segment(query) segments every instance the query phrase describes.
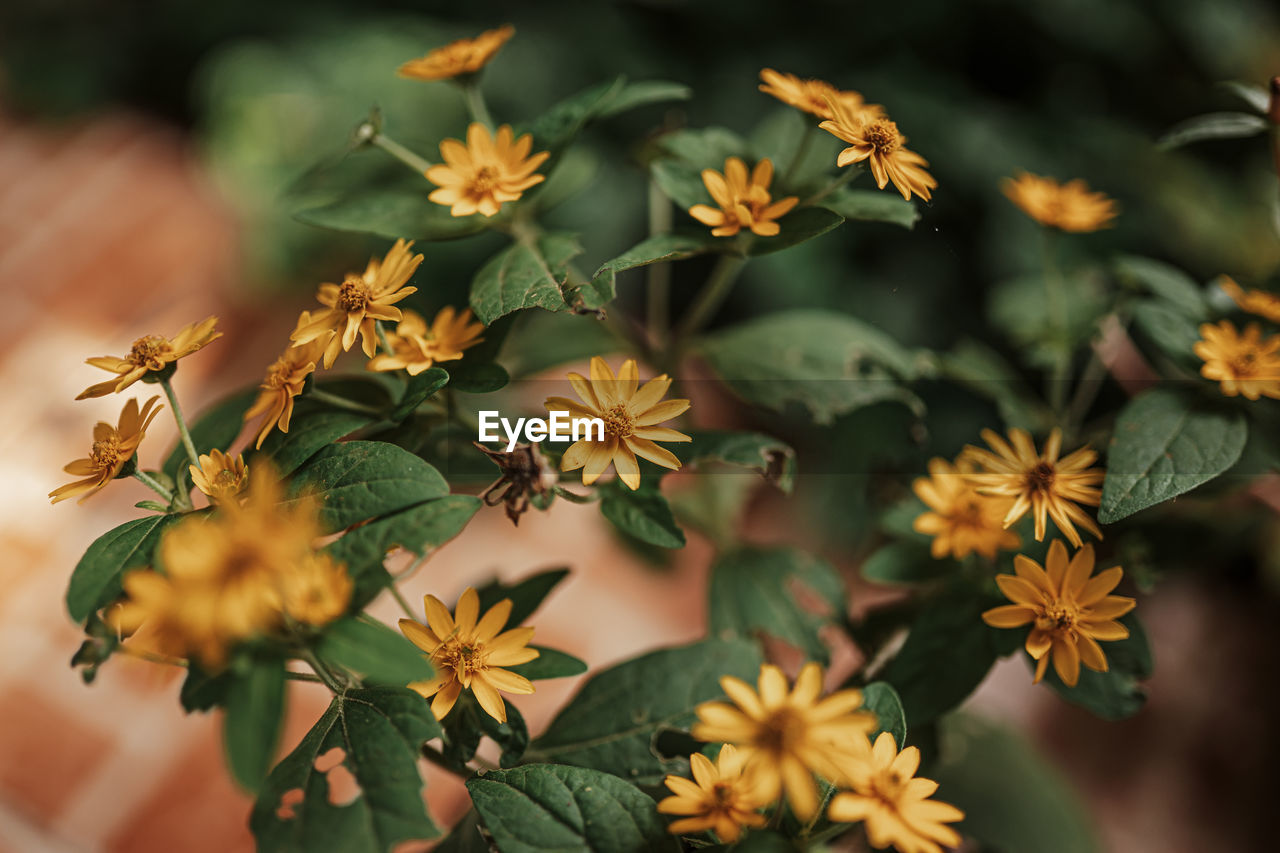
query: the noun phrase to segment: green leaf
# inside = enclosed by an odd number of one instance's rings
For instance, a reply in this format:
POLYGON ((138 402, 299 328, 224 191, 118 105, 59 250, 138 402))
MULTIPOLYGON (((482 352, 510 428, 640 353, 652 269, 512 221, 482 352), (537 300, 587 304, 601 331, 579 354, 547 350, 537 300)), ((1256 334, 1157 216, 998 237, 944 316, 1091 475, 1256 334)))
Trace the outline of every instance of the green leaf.
POLYGON ((91 544, 73 570, 69 583, 66 600, 68 611, 74 622, 83 622, 95 611, 118 598, 121 593, 121 577, 127 570, 147 565, 151 562, 153 552, 165 530, 182 515, 174 514, 148 517, 128 522, 106 533, 91 544))
POLYGON ((820 207, 802 207, 796 209, 777 220, 781 230, 779 234, 771 237, 755 237, 750 243, 748 254, 752 256, 766 255, 786 249, 822 235, 844 223, 844 217, 830 210, 820 207))
POLYGON ((621 531, 644 542, 664 548, 682 548, 686 543, 684 533, 676 523, 667 500, 656 488, 643 486, 635 491, 628 488, 618 479, 601 487, 604 491, 600 506, 602 515, 621 531))
POLYGON ((230 670, 215 674, 210 674, 202 670, 194 660, 189 665, 187 673, 180 691, 180 703, 187 713, 208 711, 214 707, 224 705, 234 677, 230 670))
POLYGON ((1200 320, 1207 318, 1207 308, 1203 289, 1186 273, 1171 265, 1144 257, 1124 255, 1117 258, 1114 264, 1118 276, 1129 285, 1151 293, 1176 307, 1189 318, 1200 320))
POLYGON ((404 688, 380 688, 364 690, 349 690, 335 696, 329 708, 298 745, 268 776, 251 813, 250 825, 262 853, 300 853, 304 851, 341 850, 345 853, 387 853, 400 841, 435 838, 440 833, 426 814, 417 762, 423 742, 443 734, 427 702, 419 695, 404 688), (330 801, 329 766, 340 752, 343 766, 355 779, 361 792, 352 802, 339 805, 330 801), (304 799, 282 808, 282 797, 299 789, 304 799), (316 761, 323 756, 324 771, 317 768, 316 761))
POLYGON ((825 311, 801 309, 781 312, 729 328, 704 338, 698 348, 716 373, 749 402, 779 411, 791 400, 806 406, 819 423, 828 424, 837 416, 873 403, 896 399, 909 403, 914 399, 896 380, 916 378, 922 370, 918 357, 887 334, 852 317, 825 311))
POLYGON ((331 409, 311 401, 300 400, 295 405, 289 433, 283 433, 276 429, 271 432, 263 443, 261 450, 272 462, 281 476, 290 474, 323 448, 373 421, 371 416, 349 411, 331 409))
POLYGON ((480 269, 472 281, 470 301, 478 319, 487 325, 507 314, 524 308, 539 307, 551 311, 569 311, 564 293, 569 261, 581 253, 582 249, 575 235, 563 232, 550 232, 534 239, 516 242, 494 256, 480 269))
POLYGON ((319 503, 321 524, 329 531, 341 530, 357 522, 389 513, 449 494, 448 484, 436 469, 418 457, 392 444, 373 441, 353 441, 327 447, 315 455, 295 476, 289 485, 287 502, 311 498, 319 503))
POLYGON ((627 83, 610 98, 598 107, 595 114, 599 118, 606 118, 649 104, 689 100, 693 94, 692 88, 680 83, 660 80, 647 80, 627 83))
MULTIPOLYGON (((226 451, 239 435, 244 424, 243 416, 257 396, 257 387, 238 392, 214 404, 188 425, 197 453, 206 454, 215 449, 226 451)), ((175 482, 179 482, 190 461, 183 445, 180 441, 166 459, 161 470, 175 482)))
POLYGON ((962 339, 950 352, 937 354, 939 373, 995 403, 1002 420, 1010 427, 1017 427, 1038 433, 1051 416, 1045 407, 1034 402, 1036 396, 1027 387, 1020 373, 999 353, 984 343, 971 339, 962 339))
POLYGON ((1233 81, 1222 81, 1217 84, 1231 92, 1250 106, 1253 110, 1261 115, 1265 115, 1268 111, 1270 104, 1270 95, 1267 90, 1260 86, 1233 81))
POLYGON ((489 772, 466 782, 473 802, 498 848, 506 853, 530 853, 553 850, 565 853, 646 853, 652 851, 680 849, 675 839, 667 834, 664 821, 658 816, 654 800, 629 783, 607 773, 576 767, 542 764, 489 772))
POLYGON ((731 156, 743 157, 749 164, 754 158, 746 141, 726 128, 712 127, 700 129, 686 129, 664 135, 656 143, 662 155, 650 163, 650 175, 657 185, 676 205, 686 211, 696 204, 714 204, 700 175, 707 168, 723 173, 726 159, 731 156))
POLYGON ((569 575, 569 568, 559 567, 540 572, 523 579, 514 584, 506 585, 494 579, 477 590, 482 612, 491 608, 505 598, 510 598, 512 602, 512 609, 507 622, 507 626, 519 626, 533 614, 553 589, 569 575))
POLYGON ((224 745, 230 770, 236 781, 249 792, 256 792, 265 778, 274 756, 283 724, 285 693, 285 663, 281 658, 254 659, 247 672, 235 674, 228 687, 226 695, 226 712, 223 722, 224 745))
POLYGON ((552 761, 603 770, 644 785, 658 785, 665 774, 676 771, 682 760, 662 758, 653 748, 653 742, 664 730, 687 730, 695 718, 694 709, 700 703, 721 698, 720 677, 727 674, 753 681, 757 678, 762 657, 756 644, 743 641, 708 640, 683 647, 654 651, 594 674, 533 744, 525 758, 535 761, 552 761))
POLYGON ((592 316, 538 312, 525 312, 516 316, 517 326, 504 345, 502 359, 515 377, 527 377, 553 367, 576 361, 585 361, 594 355, 605 355, 620 351, 620 342, 608 330, 604 323, 592 316))
POLYGON ((1203 363, 1194 353, 1194 345, 1200 340, 1199 325, 1184 312, 1162 300, 1152 299, 1141 299, 1134 304, 1132 310, 1134 329, 1144 347, 1153 347, 1177 364, 1189 369, 1194 369, 1203 363))
POLYGON ((590 285, 581 291, 585 305, 589 308, 599 308, 616 297, 616 276, 620 272, 653 264, 684 259, 717 249, 714 239, 710 235, 696 236, 677 234, 660 234, 648 238, 600 266, 593 275, 590 285))
POLYGON ((762 632, 783 640, 804 651, 808 657, 826 663, 830 651, 820 638, 821 629, 831 623, 833 613, 838 619, 845 607, 845 587, 838 573, 827 563, 795 549, 741 547, 720 557, 713 566, 708 597, 710 635, 718 637, 749 637, 762 632), (814 599, 826 612, 819 612, 805 598, 814 599))
POLYGON ((514 703, 506 702, 507 721, 501 724, 483 709, 470 691, 465 691, 441 724, 444 732, 443 755, 462 773, 470 772, 464 767, 475 755, 483 737, 487 737, 501 748, 500 765, 505 768, 518 763, 529 743, 528 727, 514 703))
POLYGON ((687 466, 696 466, 710 462, 719 462, 752 470, 783 492, 789 494, 794 486, 795 468, 795 451, 786 444, 763 433, 704 430, 689 432, 693 440, 685 454, 687 466))
POLYGON ((870 734, 873 741, 882 732, 890 732, 900 749, 905 746, 907 730, 906 719, 901 701, 897 693, 891 685, 883 681, 875 681, 862 688, 864 697, 863 709, 874 712, 877 716, 878 722, 877 729, 870 734))
POLYGON ((1073 347, 1084 342, 1096 332, 1098 319, 1111 308, 1112 298, 1107 294, 1103 278, 1094 270, 1086 268, 1062 275, 1063 292, 1070 294, 1060 312, 1051 309, 1044 278, 1042 274, 1023 275, 999 281, 988 291, 987 312, 990 323, 1004 332, 1014 344, 1026 352, 1027 359, 1033 366, 1049 367, 1056 363, 1063 340, 1073 347))
POLYGON ((1266 131, 1270 124, 1265 117, 1248 113, 1232 112, 1219 112, 1194 117, 1178 124, 1162 135, 1156 142, 1157 149, 1165 151, 1202 141, 1210 140, 1244 138, 1258 135, 1266 131))
POLYGON ((434 366, 415 376, 410 377, 401 399, 388 417, 392 422, 399 423, 405 420, 425 401, 450 381, 450 374, 440 367, 434 366))
POLYGON ((879 190, 861 190, 844 187, 821 201, 820 205, 838 214, 848 220, 873 221, 889 223, 911 230, 920 218, 920 214, 915 204, 893 193, 879 190))
POLYGON ((578 658, 561 651, 541 646, 531 646, 539 651, 539 657, 527 663, 504 667, 531 680, 540 680, 576 676, 588 671, 587 664, 578 658))
POLYGON ((510 378, 506 370, 499 364, 491 362, 468 362, 465 358, 460 362, 448 362, 449 386, 458 392, 476 394, 489 393, 499 390, 509 384, 510 378))
POLYGON ((1108 452, 1106 477, 1098 517, 1101 523, 1110 523, 1191 490, 1223 473, 1240 457, 1247 437, 1245 416, 1234 410, 1213 408, 1174 391, 1155 388, 1136 397, 1121 410, 1108 452))
POLYGON ((1124 640, 1101 643, 1108 665, 1108 672, 1096 672, 1082 666, 1077 684, 1074 688, 1066 686, 1059 678, 1051 662, 1044 680, 1063 698, 1107 720, 1118 720, 1132 716, 1143 708, 1146 698, 1146 690, 1138 683, 1152 676, 1154 666, 1150 647, 1144 629, 1133 611, 1119 619, 1129 630, 1130 636, 1124 640))
POLYGON ((953 574, 956 569, 955 561, 934 558, 927 544, 911 541, 889 542, 877 550, 862 563, 861 574, 866 580, 888 584, 912 584, 928 582, 953 574))
POLYGON ((448 207, 429 201, 428 196, 435 186, 423 178, 407 178, 392 186, 357 186, 343 193, 341 197, 331 202, 297 211, 293 216, 301 222, 334 230, 374 234, 389 239, 400 238, 429 241, 452 240, 477 234, 511 217, 506 209, 490 219, 480 215, 453 218, 448 207))
POLYGON ((479 817, 473 807, 461 818, 456 822, 451 832, 433 849, 433 853, 491 853, 492 848, 482 833, 479 817))
POLYGON ((345 618, 327 627, 316 651, 325 662, 334 662, 374 683, 392 686, 405 686, 411 682, 431 679, 436 671, 425 654, 399 632, 384 625, 357 618, 345 618))

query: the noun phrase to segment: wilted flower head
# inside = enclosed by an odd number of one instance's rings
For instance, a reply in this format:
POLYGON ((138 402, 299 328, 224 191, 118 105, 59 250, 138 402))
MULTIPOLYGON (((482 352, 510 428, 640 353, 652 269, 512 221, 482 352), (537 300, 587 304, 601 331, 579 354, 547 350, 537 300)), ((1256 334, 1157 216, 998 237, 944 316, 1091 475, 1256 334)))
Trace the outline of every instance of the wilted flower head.
POLYGON ((549 495, 560 475, 541 452, 536 443, 519 445, 509 452, 492 450, 475 441, 474 445, 499 467, 502 476, 482 492, 481 497, 487 506, 495 506, 500 503, 504 504, 507 516, 514 524, 518 525, 520 516, 528 510, 531 501, 549 495))

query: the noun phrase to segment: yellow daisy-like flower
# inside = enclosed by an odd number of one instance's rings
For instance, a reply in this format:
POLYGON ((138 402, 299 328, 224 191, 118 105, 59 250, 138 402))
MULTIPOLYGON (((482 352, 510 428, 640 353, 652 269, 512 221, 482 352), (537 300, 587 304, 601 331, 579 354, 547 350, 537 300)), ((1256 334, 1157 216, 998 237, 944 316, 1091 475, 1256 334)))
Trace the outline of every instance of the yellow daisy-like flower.
POLYGON ((1245 292, 1232 278, 1224 275, 1220 277, 1219 283, 1222 288, 1242 310, 1256 315, 1275 323, 1280 324, 1280 294, 1253 289, 1245 292))
MULTIPOLYGON (((287 348, 278 359, 270 365, 260 386, 259 394, 252 406, 245 412, 244 418, 246 422, 260 415, 265 415, 258 432, 255 447, 259 449, 272 430, 278 426, 283 433, 288 432, 295 399, 302 392, 307 376, 315 371, 331 336, 287 348)), ((303 312, 299 322, 300 327, 309 322, 309 312, 303 312)))
POLYGON ((1061 185, 1052 178, 1021 172, 1014 178, 1004 178, 1001 186, 1003 193, 1026 214, 1042 225, 1070 232, 1090 232, 1110 227, 1118 212, 1115 201, 1100 192, 1090 192, 1084 180, 1076 179, 1061 185))
POLYGON ((1067 549, 1059 539, 1050 545, 1046 561, 1047 571, 1034 561, 1022 555, 1015 557, 1015 575, 1002 574, 995 577, 1001 591, 1014 603, 987 610, 982 617, 987 624, 997 628, 1016 628, 1032 624, 1025 648, 1037 663, 1034 682, 1042 680, 1051 656, 1057 674, 1066 685, 1074 687, 1078 681, 1080 664, 1098 672, 1107 672, 1108 663, 1098 641, 1115 641, 1127 638, 1130 631, 1117 619, 1137 606, 1133 598, 1109 594, 1123 578, 1123 568, 1113 567, 1093 576, 1095 557, 1092 545, 1086 545, 1068 560, 1067 549))
POLYGON ((294 622, 314 627, 321 627, 335 620, 346 612, 353 589, 353 582, 344 565, 333 561, 327 554, 317 553, 298 563, 293 570, 280 576, 280 588, 283 612, 294 622))
POLYGON ((725 237, 736 235, 743 227, 760 236, 776 236, 781 226, 775 221, 795 207, 799 200, 795 195, 772 202, 769 187, 773 174, 773 163, 767 158, 760 160, 749 175, 744 161, 737 157, 730 157, 726 160, 723 174, 711 169, 703 170, 702 175, 705 186, 720 209, 701 204, 695 205, 688 212, 700 222, 712 227, 712 236, 725 237))
POLYGON ((1018 548, 1021 538, 1003 525, 1004 517, 1012 503, 1011 499, 988 496, 979 492, 968 477, 975 470, 971 462, 961 459, 954 466, 945 459, 935 458, 928 463, 929 477, 915 479, 912 489, 930 509, 914 519, 913 527, 916 531, 933 537, 931 552, 936 559, 950 555, 960 560, 975 551, 991 560, 1001 548, 1018 548))
POLYGON ((658 425, 684 413, 691 406, 688 399, 662 400, 673 381, 665 374, 657 376, 640 388, 637 365, 633 358, 623 363, 617 377, 603 359, 597 356, 590 361, 590 381, 576 373, 569 373, 568 378, 581 403, 562 397, 550 397, 544 403, 549 412, 566 411, 572 420, 600 418, 604 424, 604 441, 582 439, 570 445, 561 459, 561 471, 570 471, 583 468, 583 485, 592 485, 613 464, 620 479, 631 489, 638 489, 641 479, 637 456, 669 469, 678 470, 682 465, 674 454, 657 445, 654 441, 689 442, 691 437, 675 430, 658 425))
POLYGON ((1004 526, 1009 527, 1029 511, 1034 515, 1036 541, 1043 541, 1047 518, 1052 519, 1058 528, 1075 547, 1081 547, 1082 540, 1074 525, 1079 525, 1101 540, 1102 534, 1097 524, 1078 504, 1098 506, 1102 494, 1098 487, 1106 473, 1101 469, 1089 467, 1097 460, 1097 453, 1087 446, 1059 459, 1062 439, 1061 430, 1054 428, 1046 442, 1043 453, 1037 453, 1034 442, 1026 431, 1017 428, 1009 430, 1009 443, 989 428, 981 432, 982 437, 994 451, 967 446, 962 456, 980 466, 981 472, 967 475, 982 494, 1012 498, 1013 502, 1004 518, 1004 526))
POLYGON ((451 307, 445 307, 436 315, 429 328, 422 316, 409 309, 403 311, 403 316, 394 333, 387 333, 388 342, 393 350, 393 354, 379 353, 368 364, 368 369, 375 371, 405 370, 415 376, 430 368, 434 363, 461 359, 465 350, 482 342, 485 325, 474 321, 470 308, 459 314, 451 307))
POLYGON ((75 460, 64 467, 65 473, 84 478, 53 490, 49 495, 52 504, 79 495, 83 495, 78 502, 82 503, 103 488, 118 475, 124 466, 134 455, 150 423, 163 406, 157 406, 158 395, 147 401, 140 410, 136 399, 130 399, 125 405, 115 427, 105 422, 99 422, 93 429, 94 440, 89 457, 75 460))
POLYGON ((730 743, 721 747, 715 763, 702 754, 690 755, 690 764, 693 780, 674 775, 665 776, 664 783, 674 796, 669 796, 659 802, 657 807, 658 813, 683 816, 669 825, 668 832, 678 835, 713 830, 721 842, 731 844, 738 840, 744 827, 757 828, 765 825, 767 819, 757 811, 772 801, 760 796, 759 787, 746 769, 744 758, 730 743))
POLYGON ((77 396, 77 400, 100 397, 121 391, 143 378, 150 372, 159 372, 180 359, 197 351, 221 336, 221 332, 214 331, 217 321, 216 317, 211 316, 203 321, 187 325, 171 339, 158 335, 148 335, 135 340, 128 355, 121 357, 106 356, 87 359, 86 363, 116 374, 116 378, 92 386, 77 396))
POLYGON ((830 779, 838 778, 840 770, 836 759, 842 752, 856 748, 877 725, 876 714, 857 710, 863 703, 863 693, 857 689, 841 690, 819 700, 822 689, 822 669, 815 663, 806 663, 789 692, 787 679, 776 665, 763 665, 758 680, 758 692, 742 680, 726 675, 719 682, 733 704, 722 702, 703 703, 695 709, 699 720, 690 731, 695 738, 709 742, 724 742, 737 746, 758 784, 760 796, 767 802, 776 800, 784 789, 793 812, 803 821, 814 817, 820 805, 814 772, 830 779))
POLYGON ((341 285, 325 283, 318 288, 317 300, 326 307, 312 315, 306 323, 301 322, 291 337, 295 344, 302 345, 318 340, 326 340, 323 363, 326 369, 330 368, 340 352, 349 351, 360 334, 364 355, 372 357, 378 347, 375 321, 401 321, 402 313, 394 304, 417 291, 416 287, 405 286, 423 260, 422 254, 411 254, 412 243, 399 238, 383 259, 371 258, 363 274, 348 273, 341 285))
POLYGON ((201 466, 188 465, 193 484, 214 503, 236 499, 248 485, 248 469, 242 454, 232 456, 214 448, 208 455, 203 454, 198 457, 201 466))
POLYGON ((403 77, 427 81, 441 80, 474 73, 482 69, 515 33, 514 27, 508 25, 486 31, 472 39, 460 39, 434 50, 419 58, 406 62, 399 67, 398 74, 403 77))
POLYGON ((913 193, 927 201, 931 198, 931 189, 937 188, 937 182, 926 170, 928 163, 922 156, 904 147, 907 140, 899 131, 896 123, 884 116, 868 115, 865 110, 855 108, 844 100, 829 97, 828 102, 833 117, 818 126, 851 145, 838 154, 837 166, 844 167, 854 163, 865 162, 881 190, 891 181, 905 199, 909 200, 913 193))
POLYGON ((872 848, 881 849, 892 846, 902 853, 941 853, 942 846, 955 847, 960 843, 960 836, 946 824, 962 820, 965 814, 953 805, 930 799, 939 786, 930 779, 915 776, 920 764, 920 751, 913 746, 898 750, 892 735, 886 732, 880 734, 863 758, 848 761, 843 765, 849 790, 838 793, 831 800, 827 813, 829 820, 844 823, 863 822, 872 848))
POLYGON ((833 119, 833 113, 828 103, 828 97, 845 102, 852 111, 859 112, 866 118, 877 117, 883 114, 882 106, 873 104, 866 104, 861 93, 851 90, 840 90, 828 82, 818 79, 803 79, 793 74, 779 72, 770 68, 760 70, 760 77, 763 82, 758 87, 760 91, 770 95, 788 105, 824 119, 833 119))
POLYGON ((1199 329, 1202 339, 1195 344, 1193 349, 1196 355, 1206 362, 1201 369, 1201 376, 1219 382, 1222 393, 1227 396, 1241 395, 1250 400, 1266 397, 1280 400, 1280 334, 1262 338, 1258 324, 1250 323, 1240 335, 1232 323, 1223 319, 1219 324, 1202 324, 1199 329))
POLYGON ((439 599, 431 595, 425 596, 426 627, 411 619, 399 619, 399 626, 406 637, 429 656, 438 673, 432 679, 407 685, 425 698, 433 698, 431 708, 437 719, 443 719, 451 710, 464 689, 470 689, 484 711, 500 723, 507 720, 505 701, 499 693, 528 694, 535 692, 529 679, 503 668, 528 662, 540 656, 538 650, 527 646, 534 633, 533 627, 521 627, 503 631, 512 609, 512 600, 503 599, 480 617, 478 593, 469 587, 460 597, 453 617, 439 599))
POLYGON ((546 150, 530 156, 533 142, 532 134, 525 134, 516 140, 510 125, 501 125, 494 136, 482 123, 474 122, 468 127, 466 144, 454 139, 446 139, 439 145, 444 164, 431 166, 425 173, 426 178, 438 186, 428 197, 430 201, 449 207, 452 217, 470 216, 478 212, 487 217, 497 215, 503 203, 518 200, 525 191, 545 180, 545 176, 534 172, 551 154, 546 150))

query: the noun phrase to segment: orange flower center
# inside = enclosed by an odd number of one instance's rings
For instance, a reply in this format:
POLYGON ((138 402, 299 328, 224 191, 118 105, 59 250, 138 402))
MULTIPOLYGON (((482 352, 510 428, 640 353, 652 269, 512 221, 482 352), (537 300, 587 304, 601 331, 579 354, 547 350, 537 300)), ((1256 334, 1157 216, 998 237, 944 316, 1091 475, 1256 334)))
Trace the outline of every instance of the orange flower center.
POLYGON ((863 130, 863 137, 879 153, 883 155, 889 155, 898 149, 900 142, 900 136, 895 122, 885 119, 879 119, 865 126, 863 130))
POLYGON ((1235 353, 1233 357, 1228 359, 1228 364, 1233 374, 1241 378, 1251 378, 1259 375, 1263 371, 1259 370, 1259 358, 1256 351, 1249 350, 1235 353))
POLYGON ((607 410, 602 417, 606 437, 612 437, 621 439, 633 434, 634 426, 632 417, 624 404, 618 404, 607 410))
POLYGON ((483 647, 477 644, 465 644, 454 638, 449 638, 432 657, 442 667, 452 670, 459 681, 467 684, 475 674, 486 669, 484 661, 483 647))
POLYGON ((1034 491, 1047 492, 1051 490, 1055 479, 1055 469, 1052 464, 1042 461, 1029 471, 1026 476, 1027 486, 1034 491))
POLYGON ((782 707, 771 712, 760 724, 760 728, 755 738, 756 746, 775 755, 781 755, 793 752, 795 748, 804 738, 806 731, 804 720, 790 708, 782 707))
POLYGON ((480 196, 486 195, 492 192, 497 186, 499 176, 493 168, 488 166, 484 166, 477 170, 474 175, 471 182, 471 190, 473 194, 480 196))
POLYGON ((240 479, 236 473, 229 469, 224 468, 218 471, 213 480, 213 485, 216 489, 223 490, 231 490, 238 487, 240 479))
POLYGON ((113 435, 106 439, 95 441, 90 454, 90 458, 95 467, 102 472, 112 470, 120 460, 120 450, 118 437, 113 435))
POLYGON ((889 806, 894 807, 899 800, 909 778, 904 778, 897 772, 890 769, 886 769, 874 775, 871 780, 872 794, 889 806))
POLYGON ((133 344, 127 360, 134 365, 154 370, 164 369, 164 362, 162 357, 171 353, 172 348, 167 339, 162 336, 154 335, 149 335, 137 339, 133 344))
POLYGON ((1036 627, 1041 630, 1058 632, 1067 631, 1074 627, 1079 616, 1078 610, 1074 605, 1058 601, 1044 606, 1041 613, 1036 620, 1036 627))
POLYGON ((371 297, 369 288, 362 278, 355 276, 348 276, 340 287, 336 305, 341 310, 350 313, 364 310, 371 297))
POLYGON ((712 788, 711 793, 716 805, 721 808, 728 808, 733 802, 735 798, 735 794, 733 784, 727 781, 718 781, 712 788))

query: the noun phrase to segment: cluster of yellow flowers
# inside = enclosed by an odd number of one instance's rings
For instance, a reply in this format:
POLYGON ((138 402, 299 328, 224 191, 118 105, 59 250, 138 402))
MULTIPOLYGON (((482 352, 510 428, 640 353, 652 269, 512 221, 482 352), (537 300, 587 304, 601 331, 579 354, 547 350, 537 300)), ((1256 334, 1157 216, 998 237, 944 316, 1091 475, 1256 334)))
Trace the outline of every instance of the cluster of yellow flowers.
MULTIPOLYGON (((1216 325, 1207 323, 1200 326, 1201 340, 1195 344, 1194 351, 1205 363, 1200 370, 1203 377, 1219 382, 1222 393, 1227 396, 1243 396, 1251 401, 1263 397, 1280 399, 1280 334, 1263 335, 1259 323, 1249 322, 1241 335, 1231 321, 1223 320, 1216 325)), ((1243 311, 1280 325, 1280 295, 1258 290, 1246 291, 1230 278, 1222 276, 1221 287, 1243 311)))
POLYGON ((689 834, 711 829, 724 844, 737 841, 743 829, 763 826, 767 819, 760 812, 785 796, 794 815, 802 821, 813 821, 821 810, 816 775, 841 789, 830 800, 826 813, 832 822, 864 824, 870 843, 877 848, 892 846, 907 853, 940 853, 941 845, 956 846, 961 838, 948 824, 963 819, 963 812, 951 805, 930 799, 938 787, 933 781, 915 776, 921 757, 915 746, 899 750, 891 733, 881 733, 872 744, 868 735, 877 728, 876 714, 862 709, 863 692, 850 688, 822 697, 823 673, 816 663, 807 663, 791 687, 780 668, 764 664, 755 687, 728 675, 719 682, 731 702, 709 702, 698 706, 693 737, 722 745, 715 763, 699 753, 690 757, 693 780, 671 775, 664 780, 673 795, 659 802, 659 812, 681 816, 668 827, 672 834, 689 834))

